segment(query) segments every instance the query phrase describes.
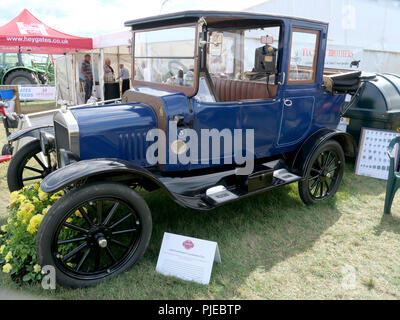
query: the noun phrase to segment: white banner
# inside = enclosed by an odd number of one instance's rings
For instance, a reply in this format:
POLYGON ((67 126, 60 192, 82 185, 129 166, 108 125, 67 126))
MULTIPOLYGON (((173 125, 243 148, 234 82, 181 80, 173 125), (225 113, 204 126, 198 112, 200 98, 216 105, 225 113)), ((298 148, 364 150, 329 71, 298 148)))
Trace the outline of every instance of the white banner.
POLYGON ((25 87, 20 86, 19 89, 19 97, 21 101, 30 100, 55 100, 55 96, 56 90, 55 86, 47 86, 27 87, 23 86, 25 87))

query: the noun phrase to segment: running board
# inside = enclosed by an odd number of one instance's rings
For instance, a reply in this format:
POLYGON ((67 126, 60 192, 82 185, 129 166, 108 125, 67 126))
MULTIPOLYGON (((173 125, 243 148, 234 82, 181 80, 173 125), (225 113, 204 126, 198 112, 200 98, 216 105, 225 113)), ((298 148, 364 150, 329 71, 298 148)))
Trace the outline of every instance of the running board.
POLYGON ((220 180, 218 184, 209 187, 205 190, 196 194, 188 195, 173 193, 173 194, 178 201, 188 207, 199 210, 210 210, 222 205, 253 195, 255 195, 282 186, 299 181, 303 178, 296 175, 285 169, 280 169, 276 170, 266 169, 258 172, 248 177, 230 176, 220 180))

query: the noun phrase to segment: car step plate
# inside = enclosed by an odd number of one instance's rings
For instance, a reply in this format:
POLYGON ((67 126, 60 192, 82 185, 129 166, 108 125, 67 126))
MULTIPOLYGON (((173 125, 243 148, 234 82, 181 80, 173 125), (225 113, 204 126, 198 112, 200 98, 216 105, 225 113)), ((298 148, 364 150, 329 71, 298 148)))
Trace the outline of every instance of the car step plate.
POLYGON ((218 204, 233 200, 238 198, 238 196, 225 188, 224 186, 218 186, 210 188, 206 192, 206 196, 213 201, 218 204))
POLYGON ((288 183, 300 180, 301 178, 301 177, 289 172, 285 169, 279 169, 281 170, 274 171, 274 178, 280 179, 286 183, 288 183))

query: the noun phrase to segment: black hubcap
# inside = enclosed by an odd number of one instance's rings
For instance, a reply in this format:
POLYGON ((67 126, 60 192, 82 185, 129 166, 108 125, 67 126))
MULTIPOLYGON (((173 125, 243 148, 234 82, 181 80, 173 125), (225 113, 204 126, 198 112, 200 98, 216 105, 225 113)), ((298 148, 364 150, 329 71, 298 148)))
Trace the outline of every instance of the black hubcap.
POLYGON ((62 271, 76 278, 93 279, 104 277, 114 272, 128 260, 135 252, 140 240, 141 230, 141 222, 139 217, 130 205, 118 199, 99 198, 85 202, 79 205, 71 211, 60 225, 56 232, 52 245, 52 250, 56 262, 62 271))
POLYGON ((332 151, 327 151, 320 154, 316 159, 312 165, 308 180, 308 189, 312 198, 316 200, 320 200, 324 198, 329 197, 336 184, 338 176, 340 169, 343 164, 336 153, 332 151))

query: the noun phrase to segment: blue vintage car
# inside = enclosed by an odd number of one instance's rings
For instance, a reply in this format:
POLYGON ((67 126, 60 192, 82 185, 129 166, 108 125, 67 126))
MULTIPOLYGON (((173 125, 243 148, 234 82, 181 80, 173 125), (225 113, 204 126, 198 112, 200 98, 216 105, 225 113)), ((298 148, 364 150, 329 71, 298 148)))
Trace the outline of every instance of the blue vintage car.
POLYGON ((143 199, 134 189, 138 187, 151 191, 162 188, 176 203, 188 208, 205 210, 298 181, 300 197, 308 205, 332 198, 339 188, 344 172, 345 156, 355 156, 355 146, 349 134, 336 131, 346 94, 355 94, 360 84, 360 73, 354 73, 324 76, 324 65, 328 28, 326 23, 296 18, 246 13, 188 11, 125 22, 133 31, 133 47, 132 88, 123 95, 122 103, 92 107, 63 108, 54 116, 54 127, 31 128, 13 135, 11 141, 27 136, 36 138, 15 155, 10 166, 8 180, 10 190, 17 190, 32 181, 44 179, 40 188, 47 193, 66 191, 44 217, 37 236, 37 255, 41 265, 54 265, 59 285, 71 287, 90 286, 127 270, 141 258, 149 243, 152 227, 151 212, 143 199), (48 157, 46 163, 38 156, 41 152, 48 157), (28 164, 33 160, 39 164, 39 168, 28 164))

